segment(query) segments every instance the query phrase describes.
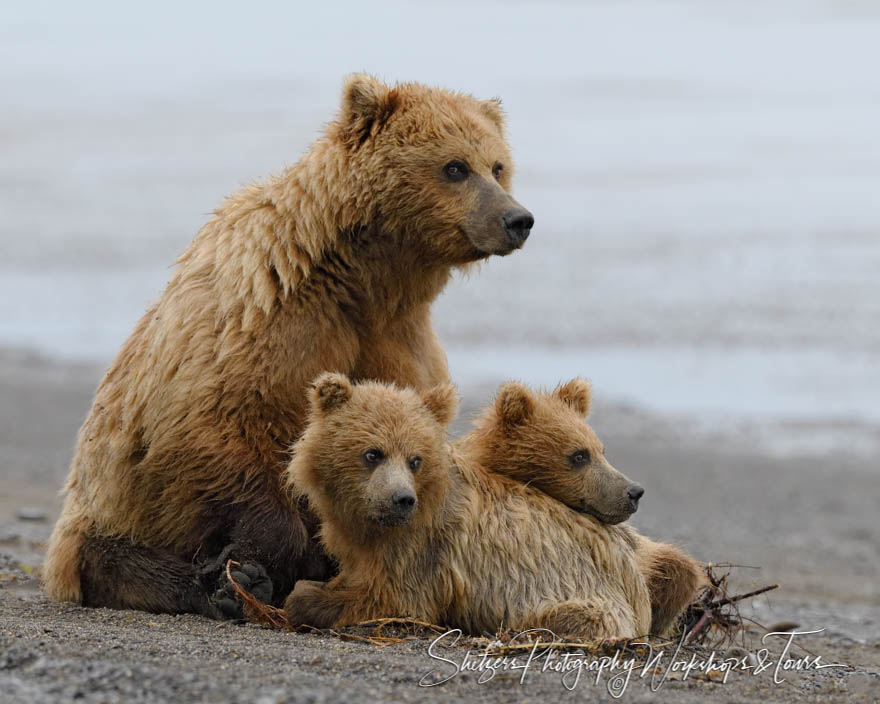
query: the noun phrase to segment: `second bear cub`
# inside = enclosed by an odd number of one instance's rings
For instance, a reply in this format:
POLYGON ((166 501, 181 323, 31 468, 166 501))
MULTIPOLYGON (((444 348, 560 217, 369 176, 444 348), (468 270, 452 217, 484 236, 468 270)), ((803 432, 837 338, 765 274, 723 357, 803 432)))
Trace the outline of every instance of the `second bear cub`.
POLYGON ((322 521, 321 538, 327 551, 338 559, 341 572, 327 584, 300 580, 284 605, 290 623, 329 628, 385 616, 408 616, 480 633, 506 627, 520 630, 539 627, 584 638, 630 638, 647 633, 652 619, 648 590, 636 553, 636 543, 630 531, 575 512, 546 494, 490 471, 446 443, 447 427, 456 412, 457 394, 453 386, 443 385, 424 393, 376 383, 352 384, 344 375, 326 373, 317 379, 311 394, 311 414, 289 468, 289 478, 297 491, 306 495, 322 521))
MULTIPOLYGON (((576 511, 590 514, 607 523, 620 523, 635 511, 643 491, 640 486, 630 483, 606 461, 602 444, 585 421, 591 405, 591 388, 586 380, 576 378, 558 387, 551 393, 535 392, 517 382, 509 382, 500 389, 494 405, 485 409, 474 430, 456 443, 459 450, 485 468, 529 485, 555 498, 576 511)), ((630 529, 637 546, 636 555, 649 588, 652 610, 651 634, 671 635, 681 614, 696 598, 699 587, 705 583, 705 574, 700 563, 672 544, 654 541, 630 529)))

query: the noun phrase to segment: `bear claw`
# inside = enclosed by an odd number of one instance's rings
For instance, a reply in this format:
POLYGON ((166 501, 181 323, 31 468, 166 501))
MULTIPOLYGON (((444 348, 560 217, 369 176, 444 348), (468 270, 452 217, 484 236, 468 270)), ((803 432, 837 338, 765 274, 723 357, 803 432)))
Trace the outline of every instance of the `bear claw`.
MULTIPOLYGON (((265 570, 262 566, 256 563, 244 563, 230 569, 229 575, 240 588, 247 592, 257 600, 266 604, 271 603, 273 588, 272 582, 265 570)), ((218 610, 221 617, 227 619, 244 619, 244 612, 234 587, 227 577, 224 569, 219 576, 219 586, 210 598, 213 606, 218 610)))

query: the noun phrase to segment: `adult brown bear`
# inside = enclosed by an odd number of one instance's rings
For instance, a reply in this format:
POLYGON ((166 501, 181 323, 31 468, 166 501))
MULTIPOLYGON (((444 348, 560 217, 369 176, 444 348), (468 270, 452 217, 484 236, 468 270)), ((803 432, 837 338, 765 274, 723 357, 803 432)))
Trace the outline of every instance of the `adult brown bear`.
POLYGON ((264 600, 284 598, 299 577, 326 578, 327 564, 313 534, 310 515, 292 504, 280 484, 290 444, 297 438, 307 415, 307 383, 324 369, 424 389, 448 380, 447 362, 430 322, 430 304, 448 281, 453 268, 521 247, 534 220, 509 194, 512 166, 499 103, 410 83, 390 87, 361 74, 345 81, 340 115, 300 161, 264 184, 249 186, 227 200, 184 253, 163 296, 140 320, 100 385, 80 435, 67 482, 63 512, 52 534, 45 572, 46 589, 54 598, 88 605, 175 612, 191 611, 217 617, 237 610, 223 589, 222 564, 228 556, 243 564, 240 578, 264 600))

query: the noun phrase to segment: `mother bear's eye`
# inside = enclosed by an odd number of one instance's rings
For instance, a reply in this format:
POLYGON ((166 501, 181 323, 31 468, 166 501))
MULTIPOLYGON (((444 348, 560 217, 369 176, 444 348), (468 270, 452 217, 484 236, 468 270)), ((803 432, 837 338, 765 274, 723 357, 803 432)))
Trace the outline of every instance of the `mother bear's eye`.
POLYGON ((419 456, 415 456, 410 458, 408 463, 410 468, 413 472, 417 471, 420 467, 422 463, 422 458, 419 456))
POLYGON ((384 459, 384 453, 380 450, 374 448, 366 451, 362 456, 365 463, 368 467, 374 467, 381 463, 384 459))
POLYGON ((496 162, 493 167, 492 171, 493 175, 496 180, 500 180, 502 173, 504 169, 503 164, 496 162))
POLYGON ((588 450, 577 450, 569 458, 571 465, 575 468, 581 468, 590 463, 590 454, 588 450))
POLYGON ((447 179, 454 182, 459 182, 465 180, 469 174, 468 166, 463 161, 453 160, 445 165, 443 171, 447 179))

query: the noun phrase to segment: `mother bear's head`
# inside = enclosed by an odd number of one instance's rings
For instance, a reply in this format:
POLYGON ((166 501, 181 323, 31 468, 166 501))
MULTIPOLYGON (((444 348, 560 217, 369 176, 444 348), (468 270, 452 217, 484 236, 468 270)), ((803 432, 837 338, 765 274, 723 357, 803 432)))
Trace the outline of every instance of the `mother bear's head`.
POLYGON ((534 223, 533 215, 511 196, 513 164, 504 131, 504 117, 498 100, 479 100, 469 95, 433 88, 417 83, 402 83, 391 87, 366 74, 351 75, 344 84, 341 111, 328 130, 328 139, 343 152, 342 167, 354 182, 349 202, 341 205, 362 218, 366 208, 370 222, 351 223, 366 226, 375 226, 419 240, 420 248, 432 263, 459 265, 497 254, 502 256, 522 247, 534 223))

